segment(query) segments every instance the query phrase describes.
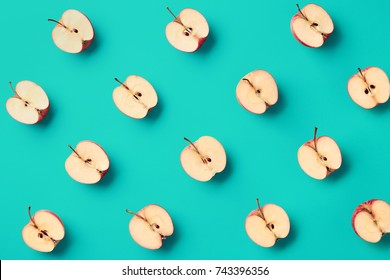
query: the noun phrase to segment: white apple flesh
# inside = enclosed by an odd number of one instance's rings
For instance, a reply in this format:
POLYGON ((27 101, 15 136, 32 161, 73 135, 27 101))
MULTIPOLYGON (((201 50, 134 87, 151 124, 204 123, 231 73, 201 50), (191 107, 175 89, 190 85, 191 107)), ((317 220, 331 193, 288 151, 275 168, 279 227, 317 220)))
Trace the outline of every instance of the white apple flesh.
POLYGON ((136 213, 128 210, 125 211, 134 215, 129 224, 129 231, 131 236, 136 243, 142 247, 147 249, 154 250, 161 248, 166 237, 170 236, 174 233, 174 228, 172 220, 170 216, 166 210, 160 206, 155 204, 152 204, 145 207, 136 213))
POLYGON ((136 119, 140 119, 145 117, 151 109, 155 107, 158 101, 158 97, 155 90, 151 84, 146 80, 139 76, 133 75, 128 77, 124 83, 115 78, 116 81, 122 85, 114 89, 113 94, 113 99, 115 104, 120 111, 124 114, 128 116, 136 119))
POLYGON ((298 161, 300 166, 305 173, 311 177, 316 179, 321 180, 325 178, 336 170, 339 169, 342 163, 342 157, 341 152, 336 142, 331 138, 327 136, 322 136, 317 139, 317 128, 315 128, 314 133, 314 138, 301 146, 298 151, 298 161))
POLYGON ((209 26, 206 20, 202 14, 197 11, 193 9, 186 8, 181 11, 178 16, 175 16, 167 6, 168 11, 172 14, 175 19, 166 26, 166 36, 170 44, 177 49, 184 52, 193 52, 200 48, 207 38, 209 34, 209 26))
POLYGON ((297 4, 298 14, 294 15, 291 21, 290 26, 293 36, 302 44, 309 47, 317 48, 323 45, 335 28, 332 20, 328 13, 321 7, 315 4, 308 4, 301 10, 297 4))
POLYGON ((241 106, 250 112, 256 114, 261 114, 265 112, 268 108, 276 103, 278 99, 278 90, 277 85, 274 79, 271 74, 266 71, 262 70, 255 70, 242 78, 238 84, 236 88, 236 96, 238 101, 241 106))
POLYGON ((18 83, 15 89, 13 89, 11 81, 10 84, 11 88, 14 94, 14 96, 8 99, 6 103, 6 108, 11 117, 20 122, 26 124, 35 124, 41 121, 47 114, 49 110, 50 105, 49 100, 44 90, 40 86, 33 82, 25 80, 18 83))
POLYGON ((348 82, 348 92, 353 101, 360 106, 366 109, 370 109, 375 107, 379 104, 387 102, 390 96, 390 86, 389 79, 385 72, 381 69, 377 67, 369 67, 363 70, 358 67, 358 73, 352 76, 348 82))
POLYGON ((94 142, 86 140, 78 143, 74 150, 69 144, 70 149, 72 150, 72 154, 68 157, 65 163, 65 168, 70 177, 76 181, 85 184, 94 184, 100 181, 104 177, 108 170, 110 165, 109 159, 106 153, 103 148, 94 142))
POLYGON ((28 224, 23 228, 22 233, 22 237, 27 246, 37 251, 42 252, 51 252, 65 236, 65 229, 61 220, 57 215, 50 211, 46 210, 42 210, 38 211, 32 217, 30 211, 31 207, 29 207, 28 211, 30 219, 28 224))
POLYGON ((372 199, 361 204, 356 208, 353 214, 352 221, 352 225, 354 230, 359 237, 366 241, 371 243, 375 243, 379 242, 384 235, 390 232, 390 205, 386 202, 382 200, 376 199, 372 199))
POLYGON ((265 247, 273 247, 280 238, 284 238, 288 236, 290 229, 290 222, 289 218, 287 214, 280 206, 273 204, 267 204, 262 207, 261 208, 258 199, 256 199, 258 205, 257 209, 250 212, 246 219, 245 224, 245 228, 248 235, 253 242, 260 246, 265 247))
POLYGON ((66 52, 71 53, 79 53, 85 50, 90 46, 94 39, 94 30, 92 25, 88 17, 79 11, 75 10, 66 10, 63 14, 60 20, 58 21, 51 19, 48 20, 57 23, 52 32, 52 38, 56 46, 60 49, 66 52))
POLYGON ((225 169, 227 160, 225 151, 222 145, 219 141, 212 137, 208 136, 201 136, 197 141, 193 142, 186 138, 183 139, 190 143, 182 152, 180 158, 181 164, 186 173, 191 177, 196 180, 204 182, 210 180, 216 173, 220 173, 225 169))

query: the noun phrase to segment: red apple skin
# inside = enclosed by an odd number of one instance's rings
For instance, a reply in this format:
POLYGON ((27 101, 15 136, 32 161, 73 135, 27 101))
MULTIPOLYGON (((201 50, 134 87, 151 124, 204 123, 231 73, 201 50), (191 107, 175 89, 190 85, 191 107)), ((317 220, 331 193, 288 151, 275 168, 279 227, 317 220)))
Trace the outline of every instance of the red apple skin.
POLYGON ((106 152, 101 145, 97 144, 97 143, 90 140, 86 140, 89 141, 95 144, 101 148, 107 157, 108 159, 109 165, 107 169, 103 171, 102 171, 101 175, 101 179, 99 180, 103 180, 102 179, 106 174, 110 168, 110 160, 107 153, 106 152))
POLYGON ((359 236, 359 235, 356 230, 354 222, 355 222, 355 218, 357 215, 358 214, 363 211, 366 211, 367 207, 371 207, 371 206, 374 202, 378 200, 379 199, 373 199, 369 200, 360 204, 355 210, 353 213, 352 218, 352 226, 356 234, 359 236))
POLYGON ((49 104, 47 108, 43 110, 41 110, 39 115, 40 115, 38 120, 37 123, 38 123, 44 119, 49 111, 50 107, 50 102, 49 100, 49 104))
MULTIPOLYGON (((296 40, 303 45, 312 48, 316 48, 312 46, 310 46, 301 41, 295 33, 293 29, 293 23, 297 18, 301 18, 301 16, 299 12, 293 16, 290 23, 290 28, 293 35, 296 40)), ((323 38, 324 42, 328 39, 331 34, 331 33, 327 34, 324 34, 323 38)))

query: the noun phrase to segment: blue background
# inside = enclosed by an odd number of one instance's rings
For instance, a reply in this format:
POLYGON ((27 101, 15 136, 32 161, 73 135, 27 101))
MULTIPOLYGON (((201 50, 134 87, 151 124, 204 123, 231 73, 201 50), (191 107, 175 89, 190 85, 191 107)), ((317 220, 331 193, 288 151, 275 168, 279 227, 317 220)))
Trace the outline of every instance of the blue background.
MULTIPOLYGON (((389 35, 390 1, 315 1, 326 9, 334 21, 335 31, 322 48, 312 49, 299 45, 290 32, 290 20, 296 12, 295 1, 127 1, 112 1, 102 4, 89 1, 4 1, 0 14, 0 23, 2 27, 0 91, 1 152, 0 203, 0 259, 390 259, 390 235, 376 245, 363 241, 352 231, 351 216, 356 206, 372 197, 390 201, 389 171, 390 137, 390 102, 368 111, 361 108, 350 99, 346 87, 349 77, 357 72, 357 67, 378 66, 390 75, 389 35), (194 140, 203 135, 210 135, 221 141, 227 151, 228 161, 227 169, 208 183, 200 183, 190 178, 181 168, 179 156, 185 145, 184 136, 194 140), (151 203, 161 204, 171 215, 175 225, 175 235, 168 239, 161 250, 151 251, 139 247, 130 237, 127 227, 131 216, 125 213, 126 208, 136 211, 151 203), (329 135, 337 141, 344 156, 341 169, 322 182, 309 178, 299 167, 296 154, 301 145, 312 138, 314 125, 319 127, 319 135, 329 135), (276 203, 285 209, 291 220, 291 234, 272 248, 260 248, 250 240, 244 229, 245 216, 256 207, 256 196, 263 203, 276 203), (165 26, 173 17, 164 9, 168 5, 177 13, 186 6, 199 10, 208 20, 212 32, 200 51, 190 54, 176 51, 165 38, 165 26), (71 152, 67 146, 88 139, 103 145, 111 160, 111 169, 102 182, 96 185, 82 185, 72 180, 65 171, 64 162, 71 152), (7 81, 17 82, 25 79, 34 81, 43 87, 50 99, 52 107, 46 119, 40 124, 29 126, 14 121, 6 112, 5 102, 12 94, 7 81), (112 78, 124 79, 133 73, 148 79, 159 94, 159 106, 144 120, 134 120, 120 113, 112 101, 112 90, 119 85, 112 78), (62 52, 52 43, 51 32, 54 26, 47 18, 59 19, 64 11, 71 8, 77 9, 88 15, 95 28, 96 40, 85 53, 74 55, 62 52), (28 221, 27 205, 32 205, 34 212, 40 209, 50 209, 61 217, 66 227, 66 237, 51 254, 35 252, 23 244, 20 231, 28 221), (253 115, 242 108, 235 98, 235 88, 241 77, 256 69, 264 69, 270 72, 278 83, 280 98, 277 104, 263 115, 253 115)), ((301 7, 310 2, 300 2, 301 7)))

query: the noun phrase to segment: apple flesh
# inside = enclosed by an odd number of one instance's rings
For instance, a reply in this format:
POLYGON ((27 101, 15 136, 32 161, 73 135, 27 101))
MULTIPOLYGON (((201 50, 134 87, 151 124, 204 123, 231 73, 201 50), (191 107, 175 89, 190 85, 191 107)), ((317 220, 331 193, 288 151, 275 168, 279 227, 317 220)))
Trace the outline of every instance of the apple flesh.
POLYGON ((128 116, 136 119, 140 119, 145 117, 151 109, 157 105, 158 99, 156 92, 151 84, 146 80, 139 76, 133 75, 128 77, 124 83, 115 78, 116 81, 122 85, 118 87, 113 91, 113 99, 115 104, 120 111, 124 114, 128 116))
POLYGON ((94 184, 100 181, 104 177, 108 170, 110 165, 109 159, 106 153, 103 148, 94 142, 86 140, 78 143, 74 150, 69 144, 70 149, 72 150, 72 154, 68 157, 65 163, 65 168, 70 177, 76 181, 85 184, 94 184))
POLYGON ((65 236, 65 229, 61 220, 57 215, 50 211, 46 210, 41 210, 37 212, 32 217, 30 211, 31 207, 29 207, 28 211, 30 219, 28 224, 23 228, 22 233, 22 237, 27 246, 37 251, 42 252, 51 252, 65 236))
POLYGON ((278 99, 278 90, 277 85, 274 79, 271 74, 266 71, 262 70, 255 70, 242 78, 238 84, 236 88, 236 96, 238 101, 241 106, 250 112, 256 114, 261 114, 265 112, 268 108, 276 103, 278 99))
POLYGON ((313 48, 317 48, 323 45, 335 28, 332 20, 328 13, 324 9, 318 5, 314 4, 308 4, 301 10, 297 4, 298 14, 294 15, 290 23, 290 27, 293 35, 300 43, 306 46, 313 48))
POLYGON ((44 90, 40 86, 33 82, 25 80, 18 83, 17 84, 15 89, 13 89, 11 81, 10 84, 11 88, 14 94, 14 96, 8 99, 6 103, 6 109, 10 116, 16 120, 22 123, 27 124, 35 124, 41 121, 47 114, 49 110, 50 105, 49 100, 44 90))
POLYGON ((342 163, 342 157, 341 152, 336 142, 331 138, 327 136, 322 136, 317 139, 317 128, 315 128, 314 133, 314 138, 301 146, 298 151, 298 161, 300 166, 305 173, 311 177, 316 179, 321 180, 325 178, 336 170, 339 169, 342 163))
POLYGON ((173 235, 174 229, 172 220, 170 216, 166 210, 160 206, 155 204, 152 204, 145 207, 137 213, 127 210, 125 211, 134 215, 129 224, 129 231, 131 236, 136 243, 142 247, 147 249, 154 250, 161 248, 164 240, 169 236, 173 235))
POLYGON ((390 86, 389 79, 385 72, 381 69, 377 67, 369 67, 363 70, 358 67, 358 73, 352 76, 348 82, 348 92, 353 101, 360 106, 366 109, 370 109, 375 107, 379 104, 387 102, 390 96, 390 86))
POLYGON ((212 137, 208 136, 201 136, 197 141, 193 142, 186 138, 183 139, 190 143, 182 152, 180 158, 181 164, 183 168, 188 175, 196 180, 204 182, 210 180, 217 173, 222 172, 225 168, 227 160, 225 151, 222 145, 219 141, 212 137))
POLYGON ((359 205, 355 210, 353 214, 352 221, 352 225, 355 232, 359 237, 368 242, 375 243, 379 242, 384 235, 390 232, 390 205, 386 202, 382 200, 376 199, 372 199, 359 205))
POLYGON ((284 238, 288 236, 290 229, 290 222, 289 218, 287 214, 280 206, 273 204, 267 204, 262 207, 261 208, 258 199, 256 199, 258 206, 258 208, 250 212, 246 219, 245 224, 245 228, 248 235, 253 242, 260 246, 265 247, 273 247, 280 238, 284 238))
POLYGON ((86 15, 77 10, 66 10, 63 14, 60 20, 58 21, 51 19, 48 20, 57 23, 52 32, 52 38, 56 46, 60 49, 66 52, 71 53, 79 53, 85 50, 90 46, 94 39, 94 30, 92 25, 90 21, 86 15))
POLYGON ((209 33, 209 26, 206 20, 202 14, 197 11, 193 9, 186 8, 181 11, 178 16, 175 16, 167 6, 168 11, 172 14, 175 19, 166 26, 166 36, 170 44, 177 49, 184 52, 193 52, 200 48, 207 38, 209 33))

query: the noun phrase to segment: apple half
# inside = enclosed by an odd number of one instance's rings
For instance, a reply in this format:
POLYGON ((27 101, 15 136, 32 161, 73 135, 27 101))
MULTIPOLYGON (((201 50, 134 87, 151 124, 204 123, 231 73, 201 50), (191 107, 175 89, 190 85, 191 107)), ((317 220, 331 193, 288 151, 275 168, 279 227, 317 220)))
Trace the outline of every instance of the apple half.
POLYGON ((11 82, 9 82, 11 88, 14 94, 14 96, 8 99, 6 103, 6 109, 10 116, 16 120, 22 123, 27 124, 35 124, 41 121, 47 114, 49 110, 50 104, 49 100, 44 90, 40 86, 35 83, 31 81, 25 80, 17 83, 15 90, 13 87, 11 82))
POLYGON ((122 83, 119 79, 115 78, 115 82, 116 81, 122 85, 114 89, 113 94, 113 99, 115 104, 120 111, 124 114, 128 116, 136 119, 140 119, 145 117, 151 109, 155 107, 158 101, 158 97, 155 90, 151 84, 145 79, 139 76, 131 75, 122 83))
POLYGON ((108 156, 101 146, 94 142, 88 140, 79 142, 75 148, 69 145, 67 146, 72 150, 72 154, 68 157, 65 163, 65 168, 70 177, 76 181, 85 184, 94 184, 100 181, 105 175, 108 171, 110 164, 108 156))
POLYGON ((174 18, 174 21, 169 23, 166 27, 166 36, 170 44, 177 49, 184 52, 193 52, 200 48, 207 38, 209 34, 209 26, 206 20, 202 14, 197 11, 193 9, 187 8, 182 10, 177 17, 167 6, 167 10, 171 13, 174 18))
POLYGON ((47 210, 43 210, 37 211, 32 217, 31 212, 31 208, 29 205, 28 210, 28 214, 30 218, 29 223, 23 228, 22 233, 22 237, 26 245, 35 250, 41 252, 51 252, 59 243, 63 239, 65 235, 65 229, 63 224, 60 218, 54 213, 47 210))
POLYGON ((210 180, 216 173, 220 173, 225 169, 227 160, 225 151, 222 145, 219 141, 212 137, 208 136, 202 136, 196 142, 191 142, 188 138, 184 138, 189 144, 182 152, 180 158, 181 164, 185 172, 191 177, 196 180, 204 182, 210 180))
POLYGON ((242 78, 238 84, 236 88, 236 96, 238 101, 241 106, 250 112, 256 114, 261 114, 265 112, 268 108, 276 103, 278 99, 278 90, 277 85, 274 79, 271 74, 264 70, 255 70, 242 78))
POLYGON ((166 210, 160 206, 155 204, 152 204, 145 207, 136 213, 129 210, 126 210, 127 213, 134 215, 129 224, 129 231, 131 236, 136 243, 142 247, 147 249, 154 250, 161 248, 164 240, 169 236, 173 235, 174 229, 172 220, 170 216, 166 210))
POLYGON ((301 10, 297 3, 298 13, 294 15, 290 23, 290 27, 293 35, 297 41, 304 45, 312 48, 316 48, 321 47, 331 34, 334 30, 334 25, 332 20, 328 13, 320 6, 315 4, 308 4, 301 10))
POLYGON ((290 222, 289 218, 287 214, 280 206, 273 204, 267 204, 261 207, 258 199, 256 199, 257 204, 258 208, 250 212, 245 221, 245 229, 248 235, 253 242, 260 246, 265 247, 270 247, 274 246, 279 239, 287 237, 289 233, 290 229, 290 222))
POLYGON ((336 170, 339 169, 342 163, 342 157, 341 152, 336 142, 331 138, 327 136, 322 136, 317 139, 317 127, 315 127, 314 132, 314 138, 301 146, 298 151, 298 161, 300 166, 305 173, 311 177, 316 179, 321 180, 325 178, 336 170))
POLYGON ((355 232, 359 237, 368 242, 375 243, 379 242, 384 235, 390 232, 390 205, 386 202, 382 200, 376 199, 371 199, 359 205, 355 210, 353 214, 352 221, 352 225, 355 232))
POLYGON ((90 46, 94 39, 94 30, 92 25, 88 17, 79 11, 71 9, 64 12, 60 20, 49 19, 49 21, 55 22, 56 24, 52 32, 52 38, 56 46, 60 49, 66 52, 75 54, 83 51, 90 46))
POLYGON ((377 67, 369 67, 363 70, 358 67, 358 73, 354 75, 349 79, 347 89, 348 87, 348 92, 353 101, 360 106, 366 109, 370 109, 375 107, 379 104, 387 102, 390 96, 390 86, 389 79, 385 72, 381 69, 377 67))

